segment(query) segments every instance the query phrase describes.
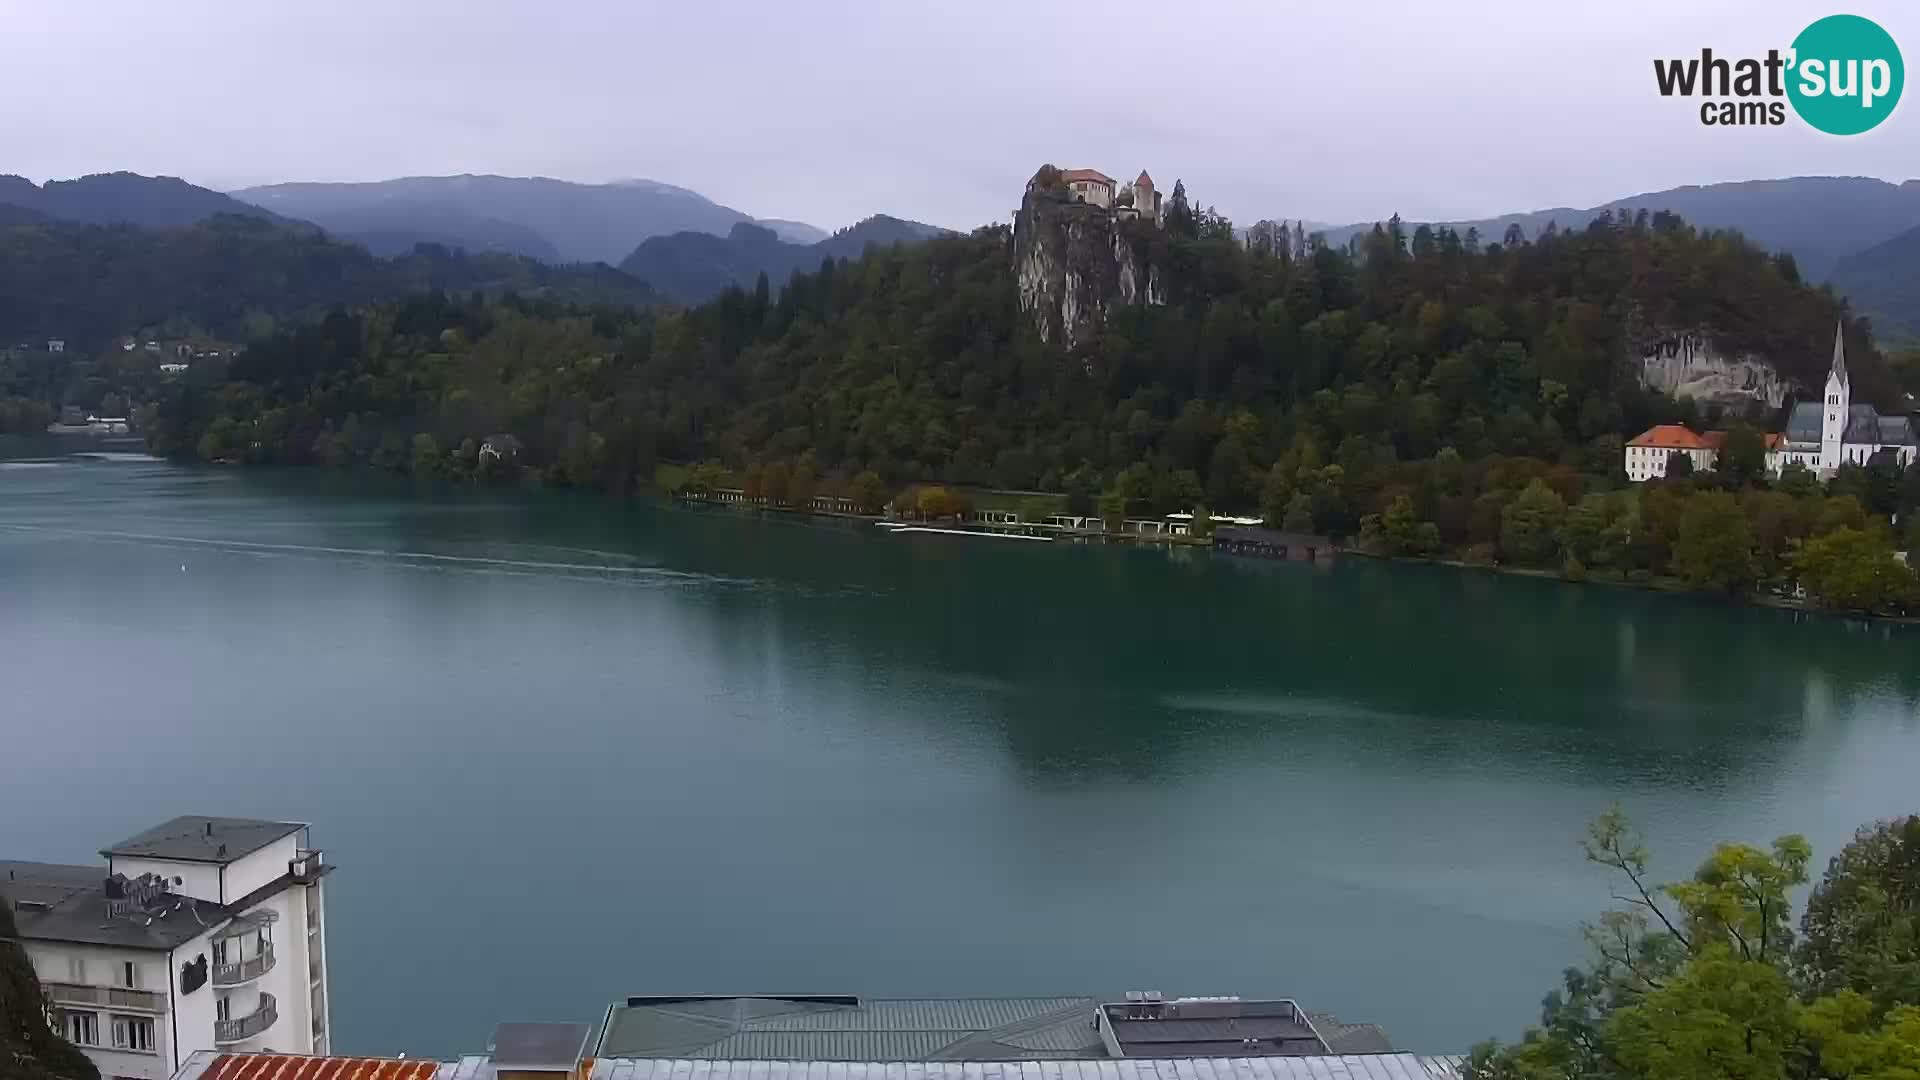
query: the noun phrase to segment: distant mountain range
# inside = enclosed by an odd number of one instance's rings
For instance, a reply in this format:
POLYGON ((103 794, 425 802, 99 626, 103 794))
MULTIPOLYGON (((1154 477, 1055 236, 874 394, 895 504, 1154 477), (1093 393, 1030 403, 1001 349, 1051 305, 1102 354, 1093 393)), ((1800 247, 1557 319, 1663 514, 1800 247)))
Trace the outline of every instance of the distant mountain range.
MULTIPOLYGON (((753 217, 683 188, 648 180, 624 180, 600 185, 543 178, 462 175, 406 178, 368 183, 286 183, 233 191, 235 198, 286 216, 310 221, 345 239, 361 241, 376 251, 404 244, 409 236, 473 250, 501 251, 550 261, 618 263, 649 237, 688 231, 720 235, 753 217)), ((825 237, 824 232, 798 222, 772 221, 765 223, 788 239, 825 237)))
MULTIPOLYGON (((1803 280, 1830 283, 1891 337, 1920 337, 1920 294, 1902 301, 1903 290, 1893 283, 1875 281, 1867 267, 1888 267, 1889 251, 1867 258, 1867 253, 1920 225, 1920 179, 1897 184, 1873 178, 1812 176, 1681 187, 1630 196, 1590 208, 1559 207, 1474 220, 1442 222, 1462 234, 1472 226, 1484 242, 1499 241, 1510 225, 1518 225, 1530 240, 1552 221, 1560 229, 1583 228, 1605 209, 1628 214, 1670 210, 1699 228, 1736 229, 1760 247, 1792 254, 1803 280)), ((1371 229, 1374 222, 1320 228, 1329 245, 1343 245, 1354 233, 1371 229)), ((1920 268, 1920 237, 1908 237, 1903 249, 1916 253, 1901 265, 1920 268)), ((1409 232, 1419 223, 1406 222, 1409 232)))
POLYGON ((114 172, 37 185, 18 175, 0 175, 0 223, 17 224, 37 218, 88 224, 131 224, 156 227, 192 225, 220 213, 269 218, 277 216, 253 205, 173 177, 150 177, 128 172, 114 172))
POLYGON ((744 223, 735 225, 725 237, 689 231, 646 239, 620 265, 620 269, 651 284, 668 297, 687 303, 703 302, 733 284, 750 289, 762 272, 777 289, 796 271, 816 269, 825 258, 858 258, 870 247, 923 242, 948 230, 878 214, 812 244, 787 243, 774 229, 744 223))
POLYGON ((1835 290, 1850 298, 1857 310, 1872 314, 1878 335, 1885 341, 1920 343, 1920 227, 1915 227, 1881 243, 1843 258, 1836 265, 1829 280, 1835 290))
MULTIPOLYGON (((868 245, 918 242, 945 230, 881 214, 832 235, 806 223, 780 219, 758 220, 683 188, 641 178, 590 185, 552 179, 473 175, 407 178, 367 183, 292 183, 250 188, 225 194, 172 178, 117 172, 37 185, 19 176, 0 176, 0 228, 51 222, 166 227, 192 225, 222 214, 262 218, 296 230, 313 226, 384 257, 408 254, 421 242, 477 253, 511 254, 549 263, 604 262, 647 281, 659 295, 690 303, 707 299, 731 283, 749 287, 761 272, 780 285, 794 269, 814 267, 825 256, 857 258, 868 245)), ((1496 241, 1514 224, 1532 238, 1551 221, 1563 228, 1582 228, 1599 213, 1671 210, 1700 228, 1735 228, 1761 247, 1792 253, 1804 280, 1831 283, 1892 340, 1920 338, 1920 179, 1898 184, 1862 177, 1799 177, 1684 187, 1635 195, 1585 209, 1560 207, 1448 224, 1460 232, 1476 227, 1485 242, 1496 241)), ((1320 228, 1329 243, 1340 244, 1373 222, 1320 228)))
POLYGON ((423 245, 405 256, 380 259, 359 245, 343 243, 308 225, 286 226, 257 214, 216 214, 194 224, 154 227, 50 221, 0 229, 0 342, 56 337, 72 340, 80 351, 96 349, 113 337, 174 322, 235 342, 258 338, 283 321, 312 319, 334 306, 381 302, 430 291, 512 293, 566 302, 629 306, 650 304, 656 298, 646 284, 603 264, 552 265, 502 253, 470 253, 423 245))

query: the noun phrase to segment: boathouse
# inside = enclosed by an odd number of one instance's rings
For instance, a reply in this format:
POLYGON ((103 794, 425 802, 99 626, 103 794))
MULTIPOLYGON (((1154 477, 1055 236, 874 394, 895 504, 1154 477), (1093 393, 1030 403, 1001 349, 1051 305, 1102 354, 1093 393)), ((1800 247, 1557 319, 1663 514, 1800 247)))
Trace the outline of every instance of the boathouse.
POLYGON ((1336 555, 1336 544, 1327 536, 1287 532, 1260 527, 1222 526, 1214 530, 1215 549, 1230 554, 1296 561, 1331 562, 1336 555))

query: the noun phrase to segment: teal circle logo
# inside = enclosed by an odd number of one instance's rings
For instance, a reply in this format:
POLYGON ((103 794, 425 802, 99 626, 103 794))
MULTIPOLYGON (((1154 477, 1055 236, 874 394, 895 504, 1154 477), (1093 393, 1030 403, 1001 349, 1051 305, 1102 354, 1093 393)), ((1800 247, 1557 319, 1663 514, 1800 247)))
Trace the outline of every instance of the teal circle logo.
POLYGON ((1905 79, 1901 53, 1891 36, 1875 22, 1860 16, 1843 14, 1825 17, 1809 25, 1793 42, 1794 60, 1787 90, 1793 108, 1804 121, 1820 131, 1835 135, 1855 135, 1871 130, 1887 118, 1898 104, 1905 79))

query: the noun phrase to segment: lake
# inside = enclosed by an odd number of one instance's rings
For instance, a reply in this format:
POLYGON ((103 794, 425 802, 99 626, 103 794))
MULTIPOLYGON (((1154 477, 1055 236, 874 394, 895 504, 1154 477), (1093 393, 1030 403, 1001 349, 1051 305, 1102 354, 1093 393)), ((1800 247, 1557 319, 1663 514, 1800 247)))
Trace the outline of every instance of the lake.
POLYGON ((70 862, 176 813, 230 814, 306 820, 337 870, 328 887, 335 1052, 440 1056, 480 1050, 498 1020, 591 1020, 626 993, 801 991, 878 995, 1116 993, 1279 995, 1387 1030, 1399 1048, 1457 1053, 1485 1035, 1516 1036, 1565 965, 1583 956, 1577 928, 1607 903, 1609 881, 1579 857, 1583 825, 1617 800, 1642 822, 1667 876, 1683 875, 1718 840, 1807 833, 1821 864, 1860 822, 1920 808, 1920 632, 1690 598, 1351 559, 1329 570, 1166 550, 884 535, 873 527, 560 495, 420 491, 359 476, 181 467, 133 454, 26 459, 16 443, 0 486, 0 856, 70 862))

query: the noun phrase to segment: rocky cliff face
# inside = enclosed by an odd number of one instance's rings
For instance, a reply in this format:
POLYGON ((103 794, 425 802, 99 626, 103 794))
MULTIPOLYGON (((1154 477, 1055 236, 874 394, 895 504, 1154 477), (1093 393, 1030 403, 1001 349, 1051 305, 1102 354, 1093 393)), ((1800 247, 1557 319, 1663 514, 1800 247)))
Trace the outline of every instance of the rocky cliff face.
POLYGON ((1058 195, 1029 188, 1014 222, 1013 255, 1021 307, 1034 321, 1042 340, 1073 348, 1097 335, 1108 313, 1118 307, 1164 303, 1164 289, 1159 268, 1150 264, 1127 234, 1130 228, 1103 208, 1067 201, 1058 195))
POLYGON ((1791 387, 1768 360, 1755 354, 1724 354, 1715 349, 1705 334, 1689 331, 1654 337, 1641 346, 1640 377, 1644 386, 1677 397, 1690 397, 1703 404, 1720 404, 1732 409, 1743 409, 1749 402, 1760 401, 1772 408, 1781 407, 1791 387))

